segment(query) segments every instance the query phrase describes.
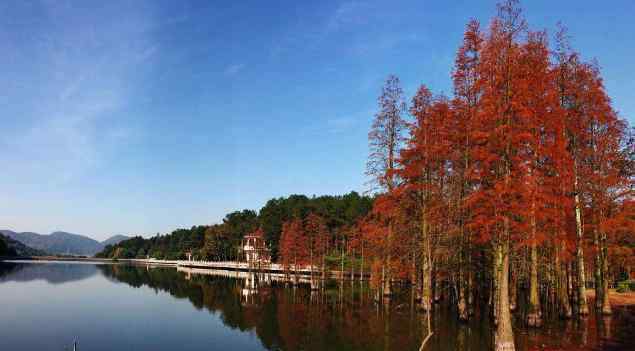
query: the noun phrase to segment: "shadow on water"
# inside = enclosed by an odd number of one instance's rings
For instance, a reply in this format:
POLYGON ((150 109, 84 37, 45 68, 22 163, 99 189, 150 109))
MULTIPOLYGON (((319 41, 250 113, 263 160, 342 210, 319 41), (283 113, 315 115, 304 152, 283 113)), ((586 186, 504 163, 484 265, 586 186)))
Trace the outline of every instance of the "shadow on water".
MULTIPOLYGON (((192 271, 142 266, 104 265, 96 267, 109 279, 126 283, 134 287, 146 286, 157 291, 164 291, 176 298, 187 299, 198 309, 204 309, 219 316, 227 327, 243 331, 252 330, 265 348, 272 350, 417 350, 427 332, 426 315, 417 311, 410 302, 409 293, 406 289, 386 306, 373 303, 372 293, 365 283, 347 281, 342 284, 331 282, 313 291, 308 284, 293 285, 265 276, 256 276, 252 274, 220 271, 207 274, 197 274, 192 271)), ((597 319, 593 315, 579 321, 569 320, 547 319, 544 328, 530 329, 524 327, 519 316, 514 322, 517 350, 565 349, 570 350, 633 350, 633 324, 628 322, 635 312, 617 308, 614 316, 597 319)), ((492 350, 492 326, 487 310, 478 311, 468 324, 458 322, 455 311, 444 303, 435 307, 432 317, 432 327, 434 334, 426 346, 425 350, 492 350)))

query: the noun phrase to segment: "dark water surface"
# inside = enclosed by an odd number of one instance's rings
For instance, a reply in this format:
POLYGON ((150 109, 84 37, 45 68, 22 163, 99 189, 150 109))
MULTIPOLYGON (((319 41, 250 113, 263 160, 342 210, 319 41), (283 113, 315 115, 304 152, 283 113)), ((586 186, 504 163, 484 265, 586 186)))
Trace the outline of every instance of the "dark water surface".
MULTIPOLYGON (((307 284, 295 288, 276 282, 263 282, 256 288, 237 273, 201 274, 169 268, 140 266, 58 262, 0 262, 0 350, 65 350, 71 348, 74 339, 78 340, 78 350, 382 350, 408 351, 417 350, 427 332, 425 315, 412 310, 407 291, 387 308, 373 304, 369 290, 358 283, 333 284, 318 292, 311 292, 307 284)), ((565 348, 569 350, 635 350, 635 323, 632 312, 617 308, 614 317, 597 319, 593 316, 580 321, 550 321, 540 330, 528 331, 517 321, 515 326, 517 350, 550 349, 565 348)), ((491 350, 491 327, 486 313, 480 313, 468 324, 457 323, 453 310, 438 305, 432 319, 433 335, 425 350, 491 350)))

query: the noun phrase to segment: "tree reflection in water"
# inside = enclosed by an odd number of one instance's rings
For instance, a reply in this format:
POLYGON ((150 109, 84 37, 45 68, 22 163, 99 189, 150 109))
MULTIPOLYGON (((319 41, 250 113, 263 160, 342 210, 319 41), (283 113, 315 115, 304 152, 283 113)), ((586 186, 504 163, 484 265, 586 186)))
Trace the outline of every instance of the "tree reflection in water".
MULTIPOLYGON (((164 291, 179 299, 186 298, 198 309, 205 309, 219 316, 227 327, 255 333, 265 348, 272 350, 417 350, 428 333, 427 316, 413 308, 411 294, 408 288, 388 305, 380 306, 374 303, 372 292, 365 283, 346 281, 343 285, 333 281, 323 285, 319 290, 311 290, 308 282, 295 285, 288 282, 278 281, 269 276, 226 271, 202 274, 172 268, 122 265, 98 266, 106 277, 137 287, 145 286, 156 291, 164 291)), ((595 349, 602 345, 628 349, 632 327, 625 325, 618 312, 612 319, 595 322, 595 317, 591 316, 574 325, 575 321, 551 321, 539 330, 526 330, 520 323, 522 317, 515 321, 517 350, 539 349, 543 347, 557 347, 567 349, 595 349)), ((430 327, 434 333, 426 345, 425 350, 491 350, 492 332, 487 311, 477 311, 474 319, 465 325, 456 319, 456 312, 441 304, 433 309, 430 327)))

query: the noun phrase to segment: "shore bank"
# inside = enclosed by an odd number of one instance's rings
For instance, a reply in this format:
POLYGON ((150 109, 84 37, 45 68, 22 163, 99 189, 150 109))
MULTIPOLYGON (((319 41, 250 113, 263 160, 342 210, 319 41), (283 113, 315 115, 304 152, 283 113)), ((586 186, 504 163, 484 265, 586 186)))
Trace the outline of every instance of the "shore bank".
MULTIPOLYGON (((293 267, 286 267, 280 264, 275 263, 255 264, 249 264, 245 262, 225 261, 199 261, 177 260, 137 259, 119 259, 84 257, 35 256, 34 256, 30 257, 0 257, 0 261, 4 260, 9 261, 48 261, 71 262, 122 263, 144 264, 158 266, 167 266, 181 268, 189 268, 194 269, 200 272, 206 271, 216 271, 220 270, 244 272, 255 272, 284 275, 286 277, 310 277, 312 272, 310 268, 304 266, 295 268, 293 267)), ((340 280, 366 280, 370 279, 369 272, 356 272, 333 270, 329 270, 325 272, 326 278, 340 280)), ((316 267, 312 273, 316 277, 321 277, 323 273, 316 267)))
MULTIPOLYGON (((613 289, 609 289, 609 301, 612 306, 635 306, 635 292, 630 292, 620 293, 613 289)), ((595 289, 587 289, 587 298, 595 299, 595 289)))

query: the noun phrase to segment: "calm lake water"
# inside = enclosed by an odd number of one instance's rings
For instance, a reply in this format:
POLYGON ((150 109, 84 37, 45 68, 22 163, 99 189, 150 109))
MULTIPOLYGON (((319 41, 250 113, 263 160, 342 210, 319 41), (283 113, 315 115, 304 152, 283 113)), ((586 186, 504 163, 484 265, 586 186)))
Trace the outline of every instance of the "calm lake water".
MULTIPOLYGON (((358 282, 327 286, 323 291, 311 292, 308 285, 286 288, 284 283, 270 282, 254 289, 234 273, 213 275, 179 271, 175 268, 64 262, 0 262, 0 350, 68 350, 76 338, 79 350, 394 350, 398 351, 417 350, 427 332, 425 315, 412 310, 408 291, 393 301, 388 308, 373 304, 369 290, 358 282)), ((566 348, 592 350, 635 350, 635 321, 632 313, 617 308, 614 317, 597 320, 592 316, 581 321, 549 321, 545 327, 537 331, 527 331, 516 321, 517 350, 566 348)), ((491 330, 487 313, 479 313, 470 324, 458 324, 452 310, 442 306, 433 313, 432 326, 434 334, 425 350, 491 350, 491 330)))

